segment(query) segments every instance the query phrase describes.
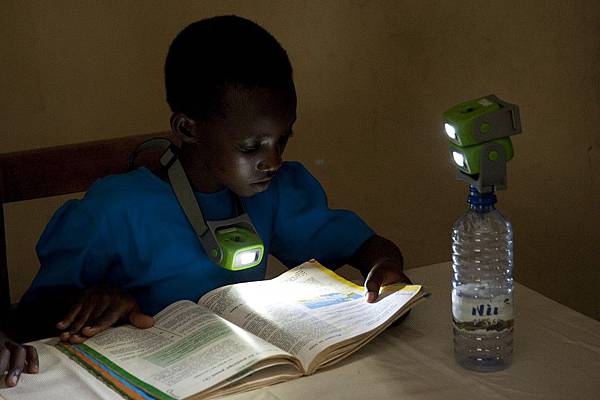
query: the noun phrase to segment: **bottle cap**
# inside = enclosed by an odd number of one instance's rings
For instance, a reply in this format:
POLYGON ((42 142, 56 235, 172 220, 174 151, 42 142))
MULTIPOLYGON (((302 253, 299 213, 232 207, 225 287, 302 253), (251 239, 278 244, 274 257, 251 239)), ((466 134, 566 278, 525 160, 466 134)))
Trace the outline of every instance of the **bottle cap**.
POLYGON ((494 192, 482 193, 478 191, 476 187, 470 186, 468 199, 468 203, 473 206, 479 206, 484 207, 493 205, 498 201, 494 192))

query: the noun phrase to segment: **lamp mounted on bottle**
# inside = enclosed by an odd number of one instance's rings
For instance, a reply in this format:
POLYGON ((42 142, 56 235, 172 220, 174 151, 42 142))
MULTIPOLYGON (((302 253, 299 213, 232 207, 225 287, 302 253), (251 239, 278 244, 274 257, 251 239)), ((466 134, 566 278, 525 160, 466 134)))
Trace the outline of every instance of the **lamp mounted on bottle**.
POLYGON ((490 95, 458 104, 443 113, 445 131, 449 139, 449 151, 452 161, 459 170, 458 178, 467 182, 483 193, 497 190, 506 189, 506 164, 513 156, 513 150, 510 136, 521 133, 521 126, 518 106, 503 101, 494 95, 490 95))
POLYGON ((514 156, 510 136, 522 132, 518 106, 503 101, 493 95, 460 103, 443 113, 445 131, 449 139, 449 153, 452 162, 458 170, 458 178, 469 183, 468 211, 453 224, 452 231, 452 307, 455 357, 458 363, 466 368, 478 371, 496 371, 508 367, 512 360, 513 326, 513 240, 512 225, 495 207, 496 200, 495 191, 507 188, 506 162, 514 156))

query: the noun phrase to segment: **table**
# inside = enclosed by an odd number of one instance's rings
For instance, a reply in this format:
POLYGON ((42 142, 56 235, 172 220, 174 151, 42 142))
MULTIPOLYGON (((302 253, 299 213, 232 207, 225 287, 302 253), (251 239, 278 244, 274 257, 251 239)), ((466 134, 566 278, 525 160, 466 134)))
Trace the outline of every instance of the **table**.
MULTIPOLYGON (((600 323, 557 303, 522 285, 516 283, 514 300, 516 315, 514 357, 512 366, 507 370, 491 373, 478 373, 462 369, 453 359, 450 295, 451 264, 447 262, 409 270, 407 274, 416 282, 425 285, 433 295, 416 307, 404 323, 383 333, 353 355, 331 368, 310 376, 253 391, 227 397, 228 400, 359 399, 497 399, 597 399, 600 392, 600 323)), ((61 353, 41 341, 36 343, 40 354, 41 372, 36 375, 22 375, 19 386, 0 390, 0 397, 6 400, 69 399, 122 399, 117 394, 94 378, 61 353)))

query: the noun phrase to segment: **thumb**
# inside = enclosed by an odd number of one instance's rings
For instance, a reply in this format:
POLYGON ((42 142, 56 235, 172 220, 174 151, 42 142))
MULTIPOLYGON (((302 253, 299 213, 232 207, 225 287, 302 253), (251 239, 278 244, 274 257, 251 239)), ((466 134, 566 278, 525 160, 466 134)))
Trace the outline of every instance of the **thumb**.
POLYGON ((383 282, 383 274, 381 269, 375 268, 370 271, 370 272, 366 279, 365 283, 365 287, 367 291, 366 295, 368 304, 375 302, 378 296, 381 286, 383 282))
POLYGON ((132 311, 129 315, 129 322, 134 326, 141 329, 146 329, 154 326, 154 320, 152 317, 142 313, 138 311, 132 311))

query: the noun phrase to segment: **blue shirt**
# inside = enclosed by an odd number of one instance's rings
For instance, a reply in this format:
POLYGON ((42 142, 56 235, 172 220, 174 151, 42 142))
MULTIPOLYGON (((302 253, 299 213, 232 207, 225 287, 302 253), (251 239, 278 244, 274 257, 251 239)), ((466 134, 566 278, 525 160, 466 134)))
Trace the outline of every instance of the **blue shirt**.
MULTIPOLYGON (((45 229, 36 248, 40 262, 40 270, 21 301, 25 303, 36 301, 39 291, 55 287, 84 288, 99 283, 108 283, 126 290, 136 298, 143 312, 152 315, 173 302, 182 299, 196 301, 208 291, 228 284, 265 279, 266 256, 258 266, 240 271, 229 271, 210 261, 183 212, 169 184, 143 167, 126 174, 108 176, 96 182, 81 200, 69 200, 55 213, 45 229)), ((299 162, 285 162, 266 191, 241 200, 264 243, 266 254, 271 253, 289 268, 313 258, 332 269, 342 265, 373 232, 357 215, 349 211, 328 209, 325 192, 315 178, 299 162)), ((228 189, 213 193, 195 193, 206 220, 217 220, 235 217, 237 213, 235 195, 228 189)))

